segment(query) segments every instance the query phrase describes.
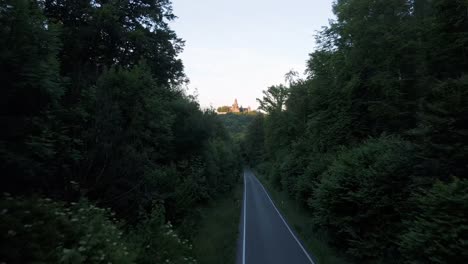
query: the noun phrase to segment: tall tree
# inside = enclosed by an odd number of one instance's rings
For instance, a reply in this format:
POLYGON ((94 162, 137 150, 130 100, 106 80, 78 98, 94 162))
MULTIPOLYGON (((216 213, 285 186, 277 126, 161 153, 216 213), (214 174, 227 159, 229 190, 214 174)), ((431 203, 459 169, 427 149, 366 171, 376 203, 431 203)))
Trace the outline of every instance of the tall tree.
POLYGON ((36 188, 40 185, 44 187, 55 184, 46 176, 56 173, 58 164, 54 162, 45 165, 44 161, 52 161, 61 159, 58 155, 60 142, 57 140, 63 136, 59 130, 56 118, 60 111, 60 100, 64 92, 61 78, 59 74, 59 64, 57 58, 60 47, 59 32, 57 25, 50 23, 42 13, 39 5, 36 1, 19 0, 1 1, 0 12, 0 32, 2 36, 0 40, 0 78, 2 94, 0 101, 0 113, 4 127, 0 132, 0 155, 2 160, 1 169, 9 177, 2 177, 2 185, 14 191, 20 188, 36 188))
POLYGON ((261 100, 257 98, 257 102, 260 104, 259 109, 264 111, 267 113, 279 112, 283 110, 285 105, 285 102, 287 98, 288 94, 288 88, 283 85, 278 85, 276 86, 272 86, 267 89, 268 90, 263 91, 263 96, 261 100))

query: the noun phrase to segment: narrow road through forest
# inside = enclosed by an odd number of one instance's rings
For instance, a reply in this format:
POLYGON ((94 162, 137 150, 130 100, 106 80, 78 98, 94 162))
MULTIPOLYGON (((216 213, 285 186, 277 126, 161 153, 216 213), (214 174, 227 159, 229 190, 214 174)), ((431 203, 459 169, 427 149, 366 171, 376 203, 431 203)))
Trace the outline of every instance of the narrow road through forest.
POLYGON ((240 236, 238 244, 237 257, 237 264, 315 264, 312 258, 303 246, 294 232, 289 226, 274 204, 263 185, 260 183, 251 170, 246 169, 244 172, 244 194, 240 225, 240 236))

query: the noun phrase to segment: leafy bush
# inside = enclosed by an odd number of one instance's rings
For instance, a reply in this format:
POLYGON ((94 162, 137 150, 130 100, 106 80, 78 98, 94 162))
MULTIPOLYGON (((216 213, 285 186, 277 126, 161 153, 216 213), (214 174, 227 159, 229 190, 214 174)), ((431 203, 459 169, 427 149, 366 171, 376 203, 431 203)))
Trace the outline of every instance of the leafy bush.
POLYGON ((206 175, 208 184, 212 190, 213 194, 225 193, 226 191, 230 190, 238 178, 241 167, 241 158, 238 150, 230 140, 222 140, 217 138, 211 140, 207 143, 204 155, 207 165, 206 175))
POLYGON ((315 223, 326 228, 335 239, 338 244, 345 247, 350 254, 359 259, 376 261, 382 258, 386 253, 391 254, 396 248, 395 240, 401 227, 401 220, 406 208, 409 191, 408 186, 411 182, 409 173, 414 163, 412 159, 413 145, 398 138, 388 137, 382 137, 377 139, 371 139, 359 146, 342 152, 325 173, 315 192, 314 197, 310 199, 309 204, 313 209, 315 223))
POLYGON ((192 246, 188 240, 181 239, 174 230, 171 223, 169 222, 165 225, 164 208, 162 205, 155 204, 151 213, 147 215, 143 221, 130 233, 130 240, 136 249, 136 263, 188 263, 196 263, 196 260, 192 256, 192 246))
POLYGON ((98 208, 84 201, 67 206, 63 203, 53 201, 47 198, 30 199, 14 198, 7 194, 0 202, 1 211, 0 233, 2 234, 1 261, 7 263, 35 263, 39 262, 58 263, 132 263, 135 258, 134 251, 125 241, 119 228, 121 224, 114 218, 109 210, 98 208))
POLYGON ((319 153, 315 151, 311 153, 305 153, 297 156, 297 160, 300 160, 300 156, 308 155, 307 159, 302 158, 302 163, 299 163, 298 166, 303 166, 302 171, 304 172, 300 173, 294 186, 294 190, 292 192, 297 201, 301 203, 302 205, 307 206, 307 200, 313 195, 323 173, 326 171, 333 161, 337 153, 333 152, 319 153))
POLYGON ((456 79, 451 79, 441 82, 437 82, 427 97, 422 102, 418 116, 419 120, 419 124, 417 128, 410 130, 411 134, 418 140, 424 151, 421 155, 427 160, 426 169, 423 175, 431 176, 446 180, 453 175, 460 177, 468 174, 468 166, 467 166, 468 154, 468 74, 456 79))
POLYGON ((438 182, 430 189, 416 196, 416 202, 417 208, 412 215, 412 220, 406 223, 407 230, 401 237, 400 247, 407 263, 465 263, 468 259, 468 251, 466 250, 468 246, 468 180, 464 179, 462 180, 456 179, 450 183, 438 182))
POLYGON ((255 167, 256 171, 258 171, 259 174, 266 177, 268 179, 270 179, 270 174, 269 174, 271 170, 272 164, 273 163, 269 162, 265 161, 260 163, 255 167))
POLYGON ((99 208, 84 200, 77 203, 66 204, 46 198, 31 199, 19 198, 14 198, 7 194, 0 202, 2 220, 0 224, 0 231, 2 235, 1 257, 0 261, 7 263, 35 263, 39 262, 54 263, 185 263, 196 263, 192 255, 192 247, 188 240, 181 239, 176 233, 170 223, 165 224, 165 212, 163 206, 156 204, 151 212, 145 215, 138 225, 129 233, 123 232, 123 224, 114 218, 114 213, 107 209, 99 208))

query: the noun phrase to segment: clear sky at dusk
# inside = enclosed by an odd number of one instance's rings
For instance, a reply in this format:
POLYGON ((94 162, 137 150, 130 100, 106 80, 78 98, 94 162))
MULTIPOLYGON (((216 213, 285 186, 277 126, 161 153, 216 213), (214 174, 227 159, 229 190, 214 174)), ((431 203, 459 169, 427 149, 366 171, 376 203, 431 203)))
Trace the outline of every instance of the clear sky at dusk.
POLYGON ((293 69, 303 74, 308 54, 313 51, 315 44, 314 34, 328 24, 328 20, 333 18, 332 9, 333 0, 292 0, 286 1, 270 0, 173 0, 174 14, 179 17, 171 25, 178 35, 187 42, 182 57, 185 67, 185 72, 190 80, 189 87, 191 93, 197 88, 200 102, 202 107, 226 105, 231 105, 235 97, 243 107, 251 105, 254 109, 258 106, 254 99, 261 96, 261 91, 272 85, 284 82, 284 74, 293 69))

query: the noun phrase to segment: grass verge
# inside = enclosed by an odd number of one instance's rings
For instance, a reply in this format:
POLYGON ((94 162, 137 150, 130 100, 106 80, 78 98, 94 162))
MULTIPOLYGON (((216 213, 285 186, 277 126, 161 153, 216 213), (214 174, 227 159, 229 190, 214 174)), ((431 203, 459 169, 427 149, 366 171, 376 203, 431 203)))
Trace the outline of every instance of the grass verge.
POLYGON ((262 175, 256 172, 255 174, 257 177, 268 191, 276 206, 288 223, 295 231, 297 233, 307 249, 314 257, 317 263, 315 264, 350 264, 351 262, 346 260, 341 254, 327 244, 328 238, 323 232, 322 234, 313 229, 313 227, 310 214, 304 210, 301 206, 287 195, 287 193, 276 190, 262 175))
POLYGON ((200 222, 200 227, 193 240, 193 251, 199 263, 204 264, 235 263, 239 224, 242 200, 242 187, 239 183, 231 193, 226 194, 223 198, 218 199, 212 202, 206 207, 201 209, 202 218, 200 222))

